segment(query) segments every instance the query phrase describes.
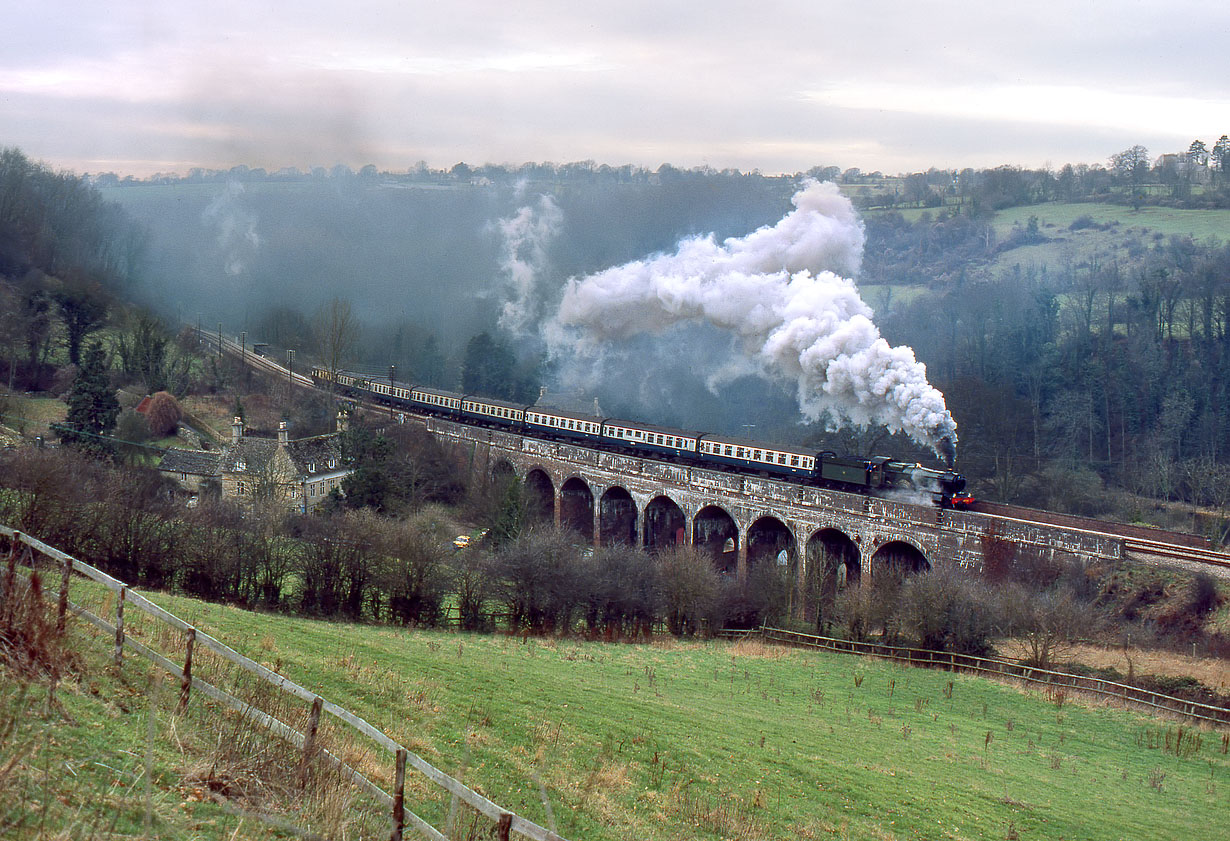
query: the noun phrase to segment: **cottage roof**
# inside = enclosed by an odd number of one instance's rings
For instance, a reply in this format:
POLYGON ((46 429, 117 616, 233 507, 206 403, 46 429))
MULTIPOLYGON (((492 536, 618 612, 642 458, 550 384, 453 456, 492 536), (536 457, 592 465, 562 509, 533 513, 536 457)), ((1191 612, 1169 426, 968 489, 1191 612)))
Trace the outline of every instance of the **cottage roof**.
POLYGON ((232 443, 225 448, 222 463, 223 472, 242 472, 262 469, 266 467, 278 450, 278 442, 273 439, 248 437, 243 437, 236 443, 232 443), (241 463, 244 467, 243 471, 238 468, 241 463))
POLYGON ((221 453, 214 451, 191 450, 179 448, 170 448, 164 454, 160 462, 159 469, 164 471, 184 473, 203 476, 215 476, 220 473, 221 463, 221 453))
POLYGON ((335 433, 289 441, 285 449, 297 472, 301 475, 313 472, 323 472, 341 467, 341 452, 339 436, 335 433))

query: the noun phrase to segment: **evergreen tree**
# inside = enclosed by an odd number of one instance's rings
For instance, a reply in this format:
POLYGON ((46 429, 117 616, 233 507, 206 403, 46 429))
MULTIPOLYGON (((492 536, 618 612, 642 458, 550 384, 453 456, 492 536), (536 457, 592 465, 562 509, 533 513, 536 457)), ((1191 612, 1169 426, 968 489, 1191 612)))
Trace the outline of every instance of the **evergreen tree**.
POLYGON ((104 352, 100 344, 95 341, 86 348, 79 373, 67 396, 68 412, 64 423, 59 429, 62 443, 100 456, 109 455, 114 451, 113 442, 104 438, 114 430, 120 407, 111 387, 104 352))
POLYGON ((515 357, 504 340, 494 338, 485 331, 473 337, 467 344, 463 360, 461 385, 464 392, 511 399, 516 389, 515 376, 515 357))
POLYGON ((381 512, 399 497, 390 471, 393 448, 392 443, 383 435, 363 426, 353 426, 340 437, 343 462, 355 468, 342 481, 341 486, 344 493, 343 503, 350 508, 371 508, 381 512))
POLYGON ((439 347, 438 341, 434 333, 429 333, 424 341, 420 355, 415 367, 420 373, 423 380, 430 385, 441 386, 444 382, 445 359, 439 347))

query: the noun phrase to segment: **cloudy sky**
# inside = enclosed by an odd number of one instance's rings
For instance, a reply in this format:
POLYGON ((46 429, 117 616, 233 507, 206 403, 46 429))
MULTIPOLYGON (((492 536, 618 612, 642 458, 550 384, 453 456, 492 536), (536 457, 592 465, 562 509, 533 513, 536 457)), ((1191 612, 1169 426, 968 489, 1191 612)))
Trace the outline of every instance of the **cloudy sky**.
POLYGON ((930 167, 1103 163, 1114 152, 1140 142, 1155 155, 1230 132, 1230 4, 1197 0, 1035 0, 1029 3, 814 0, 586 0, 582 2, 446 0, 355 0, 351 2, 6 0, 0 27, 0 146, 17 146, 33 158, 76 171, 143 175, 194 167, 351 165, 403 170, 422 160, 431 166, 538 161, 757 168, 767 173, 795 172, 824 164, 900 173, 930 167))

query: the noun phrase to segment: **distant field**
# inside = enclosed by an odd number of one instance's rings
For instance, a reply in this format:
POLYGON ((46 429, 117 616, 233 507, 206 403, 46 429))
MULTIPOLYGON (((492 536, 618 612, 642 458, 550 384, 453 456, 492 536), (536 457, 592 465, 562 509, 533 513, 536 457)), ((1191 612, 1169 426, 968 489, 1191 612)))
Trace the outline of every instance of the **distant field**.
POLYGON ((1012 208, 996 213, 994 223, 997 233, 1003 236, 1016 223, 1025 224, 1030 216, 1037 216, 1041 224, 1065 229, 1081 216, 1090 216, 1096 224, 1117 223, 1124 229, 1134 229, 1151 233, 1188 235, 1197 240, 1218 239, 1223 241, 1230 237, 1230 210, 1186 210, 1157 207, 1142 207, 1138 212, 1127 206, 1091 203, 1049 203, 1047 204, 1012 208))
POLYGON ((67 405, 57 398, 39 397, 28 397, 16 394, 0 396, 0 405, 6 417, 0 419, 1 423, 28 436, 47 435, 49 424, 64 421, 67 411, 67 405))
MULTIPOLYGON (((1181 757, 1163 747, 1178 725, 1115 709, 1083 707, 973 678, 834 655, 719 642, 623 645, 403 630, 272 617, 160 595, 155 600, 230 644, 360 715, 492 798, 542 824, 549 821, 534 778, 542 778, 561 834, 571 839, 782 838, 972 838, 1163 839, 1202 837, 1223 822, 1230 790, 1230 763, 1218 734, 1205 732, 1193 754, 1181 757)), ((432 821, 443 819, 447 800, 419 797, 412 807, 432 821)))
POLYGON ((1057 268, 1067 265, 1078 266, 1092 259, 1105 264, 1115 260, 1127 261, 1142 246, 1151 248, 1171 235, 1190 236, 1198 241, 1225 240, 1230 234, 1230 210, 1180 210, 1169 208, 1145 207, 1138 211, 1119 205, 1073 203, 1058 203, 1014 208, 996 213, 993 223, 998 237, 1002 242, 1017 224, 1025 226, 1032 215, 1038 217, 1040 232, 1052 240, 1046 243, 1019 247, 1001 253, 992 263, 992 272, 1016 265, 1057 268), (1088 216, 1097 225, 1110 225, 1107 230, 1085 227, 1074 231, 1069 228, 1077 219, 1088 216))

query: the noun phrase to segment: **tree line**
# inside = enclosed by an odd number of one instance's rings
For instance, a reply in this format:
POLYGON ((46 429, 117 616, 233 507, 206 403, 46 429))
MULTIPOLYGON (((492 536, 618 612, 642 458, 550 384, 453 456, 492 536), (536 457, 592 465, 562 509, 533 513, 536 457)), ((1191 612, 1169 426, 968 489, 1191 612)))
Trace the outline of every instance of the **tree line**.
MULTIPOLYGON (((1146 595, 1123 598, 1124 578, 1025 550, 990 533, 984 537, 982 574, 943 566, 922 576, 881 568, 862 586, 839 587, 831 558, 815 557, 802 584, 778 564, 755 564, 744 581, 719 573, 710 556, 686 546, 650 554, 622 544, 595 549, 575 534, 524 516, 513 529, 496 529, 509 499, 517 496, 515 479, 493 488, 476 488, 466 511, 493 528, 462 550, 453 545, 455 510, 428 503, 397 517, 382 516, 370 508, 329 510, 302 516, 268 500, 244 507, 205 497, 192 509, 155 473, 116 466, 72 452, 29 449, 0 454, 0 522, 31 534, 131 584, 259 609, 330 619, 542 635, 580 635, 611 640, 645 640, 657 633, 703 637, 723 628, 774 624, 849 638, 977 654, 989 654, 998 640, 1011 636, 1025 641, 1029 661, 1045 667, 1058 663, 1072 641, 1136 617, 1146 595)), ((1200 623, 1221 601, 1212 581, 1196 577, 1188 595, 1135 631, 1139 640, 1153 629, 1189 643, 1224 644, 1203 634, 1200 623)))

